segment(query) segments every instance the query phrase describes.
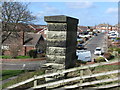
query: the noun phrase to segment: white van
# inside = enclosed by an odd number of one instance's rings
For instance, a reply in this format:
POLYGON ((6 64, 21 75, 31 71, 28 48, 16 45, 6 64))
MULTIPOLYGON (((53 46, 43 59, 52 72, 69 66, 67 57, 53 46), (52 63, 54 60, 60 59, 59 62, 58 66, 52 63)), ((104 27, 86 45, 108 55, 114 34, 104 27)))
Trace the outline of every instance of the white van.
POLYGON ((92 58, 91 52, 87 50, 77 50, 76 52, 77 58, 78 56, 77 60, 86 61, 91 61, 91 56, 92 58))

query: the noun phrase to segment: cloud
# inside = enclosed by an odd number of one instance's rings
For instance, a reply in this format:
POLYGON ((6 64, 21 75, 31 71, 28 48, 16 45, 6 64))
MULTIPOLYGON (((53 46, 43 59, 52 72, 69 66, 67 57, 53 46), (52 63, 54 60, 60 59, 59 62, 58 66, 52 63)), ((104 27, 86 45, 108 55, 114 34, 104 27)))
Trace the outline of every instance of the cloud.
POLYGON ((113 13, 117 13, 118 12, 118 8, 108 8, 106 11, 106 13, 110 14, 113 13))
POLYGON ((37 23, 41 24, 45 24, 44 17, 45 16, 59 15, 61 12, 59 8, 55 8, 54 6, 49 5, 46 3, 45 5, 45 3, 38 8, 43 8, 41 9, 37 12, 33 14, 37 17, 38 22, 37 20, 36 25, 37 23))
POLYGON ((91 8, 96 6, 92 3, 94 2, 90 2, 86 1, 87 2, 83 1, 85 2, 74 2, 66 3, 69 8, 76 8, 74 9, 79 8, 77 9, 84 8, 91 8))
POLYGON ((45 16, 58 14, 60 13, 60 10, 59 9, 52 6, 46 5, 45 5, 43 9, 35 14, 38 18, 39 17, 43 18, 45 16))

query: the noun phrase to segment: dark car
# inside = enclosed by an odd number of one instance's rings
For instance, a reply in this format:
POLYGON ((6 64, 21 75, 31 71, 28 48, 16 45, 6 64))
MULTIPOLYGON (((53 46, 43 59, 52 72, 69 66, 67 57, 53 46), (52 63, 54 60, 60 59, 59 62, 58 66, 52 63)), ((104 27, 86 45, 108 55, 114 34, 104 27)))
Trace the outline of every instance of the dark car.
POLYGON ((82 44, 78 44, 77 47, 77 49, 84 49, 84 45, 82 44))
POLYGON ((95 32, 94 35, 94 36, 98 36, 95 32))

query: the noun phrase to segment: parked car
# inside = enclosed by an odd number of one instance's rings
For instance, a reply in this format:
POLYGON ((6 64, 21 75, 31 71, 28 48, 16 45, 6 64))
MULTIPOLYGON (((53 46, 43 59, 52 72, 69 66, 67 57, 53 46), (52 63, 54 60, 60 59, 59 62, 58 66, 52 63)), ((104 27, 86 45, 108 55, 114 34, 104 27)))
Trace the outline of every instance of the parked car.
POLYGON ((96 47, 95 51, 94 52, 95 55, 101 55, 102 54, 102 50, 101 47, 96 47))
POLYGON ((82 44, 77 44, 77 49, 84 49, 84 45, 82 44))
POLYGON ((94 33, 94 36, 98 36, 97 33, 94 33))

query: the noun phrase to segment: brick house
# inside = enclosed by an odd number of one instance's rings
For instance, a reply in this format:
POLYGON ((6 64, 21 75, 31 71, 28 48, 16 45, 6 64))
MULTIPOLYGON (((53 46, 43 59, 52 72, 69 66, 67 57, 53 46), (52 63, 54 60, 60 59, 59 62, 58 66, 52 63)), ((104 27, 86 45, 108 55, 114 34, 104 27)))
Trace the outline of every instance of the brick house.
POLYGON ((43 38, 42 34, 33 33, 20 31, 17 35, 15 34, 14 36, 14 33, 11 37, 10 35, 9 37, 2 45, 2 50, 4 55, 11 55, 13 51, 14 52, 17 52, 19 56, 20 55, 26 55, 28 51, 35 49, 40 49, 41 48, 40 45, 42 45, 44 42, 44 36, 43 38))

